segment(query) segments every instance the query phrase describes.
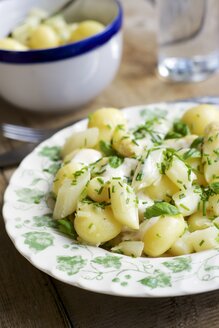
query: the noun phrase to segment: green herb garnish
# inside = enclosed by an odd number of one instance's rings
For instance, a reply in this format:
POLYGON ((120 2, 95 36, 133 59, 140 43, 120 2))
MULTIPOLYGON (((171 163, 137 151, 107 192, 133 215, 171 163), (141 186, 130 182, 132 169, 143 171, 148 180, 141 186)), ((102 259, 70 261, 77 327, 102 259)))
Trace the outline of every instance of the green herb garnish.
POLYGON ((111 203, 103 202, 105 201, 101 202, 96 202, 94 201, 88 197, 87 197, 83 199, 82 198, 81 202, 87 204, 92 205, 99 208, 106 209, 104 208, 111 205, 111 203))
POLYGON ((101 151, 104 155, 108 157, 109 156, 114 156, 116 153, 114 149, 112 148, 111 143, 101 140, 99 142, 99 146, 101 151))
POLYGON ((214 182, 209 185, 209 186, 212 191, 216 194, 219 194, 219 182, 214 182))
POLYGON ((171 131, 169 131, 165 137, 165 139, 171 139, 180 138, 185 136, 191 133, 190 132, 188 125, 182 122, 183 121, 178 121, 173 124, 173 127, 171 131))
POLYGON ((154 118, 154 119, 146 121, 144 125, 141 125, 136 128, 133 133, 136 140, 143 139, 147 136, 149 135, 151 138, 152 142, 157 143, 159 144, 161 141, 160 133, 154 130, 154 125, 159 123, 159 118, 154 118))
POLYGON ((124 158, 123 158, 116 156, 112 156, 110 157, 109 158, 109 165, 113 168, 117 168, 124 162, 124 158))
POLYGON ((77 237, 77 234, 74 228, 74 226, 72 222, 69 218, 63 218, 65 219, 61 219, 57 221, 58 223, 58 230, 63 233, 73 238, 74 239, 78 238, 77 237))
POLYGON ((201 152, 198 150, 194 148, 192 148, 190 149, 183 154, 183 160, 187 160, 189 158, 201 158, 201 152))
POLYGON ((192 143, 190 147, 191 148, 196 148, 197 149, 201 144, 202 146, 203 142, 204 138, 202 137, 197 137, 192 143))
POLYGON ((202 241, 199 243, 199 246, 202 246, 203 245, 205 241, 204 240, 200 240, 202 241))
POLYGON ((158 202, 153 205, 147 208, 144 214, 144 217, 147 219, 149 219, 153 217, 157 217, 158 216, 167 214, 172 215, 176 215, 180 214, 179 210, 175 206, 170 204, 166 202, 158 202))

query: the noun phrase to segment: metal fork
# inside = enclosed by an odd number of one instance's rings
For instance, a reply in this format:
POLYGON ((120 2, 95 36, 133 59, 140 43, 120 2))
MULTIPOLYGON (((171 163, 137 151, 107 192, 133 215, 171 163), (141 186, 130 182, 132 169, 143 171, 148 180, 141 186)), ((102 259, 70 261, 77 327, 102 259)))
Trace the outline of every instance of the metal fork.
POLYGON ((72 122, 67 124, 60 127, 60 126, 56 128, 49 128, 45 129, 41 128, 34 128, 11 124, 5 123, 0 124, 0 135, 1 135, 7 138, 19 141, 34 143, 38 143, 48 138, 54 134, 56 132, 61 129, 66 127, 79 121, 80 120, 76 120, 72 122))

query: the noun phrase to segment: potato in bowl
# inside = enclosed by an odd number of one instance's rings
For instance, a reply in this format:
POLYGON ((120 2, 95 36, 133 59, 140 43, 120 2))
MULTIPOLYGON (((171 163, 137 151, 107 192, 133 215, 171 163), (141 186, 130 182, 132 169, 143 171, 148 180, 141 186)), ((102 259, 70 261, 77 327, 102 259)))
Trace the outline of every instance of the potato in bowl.
MULTIPOLYGON (((122 30, 123 10, 118 1, 114 0, 80 0, 74 8, 74 12, 69 11, 70 22, 81 22, 82 25, 66 27, 62 18, 51 19, 37 29, 31 27, 30 38, 29 40, 29 28, 23 27, 15 33, 17 39, 11 38, 4 40, 5 49, 0 49, 0 92, 2 97, 16 106, 41 113, 45 112, 60 113, 73 110, 85 104, 94 98, 111 83, 116 74, 120 64, 122 52, 122 30), (35 48, 30 50, 27 48, 35 48)), ((22 22, 35 5, 35 0, 21 0, 19 3, 15 0, 0 2, 0 39, 4 39, 22 22), (11 11, 15 14, 10 15, 11 11)), ((50 14, 68 0, 40 0, 36 5, 50 14)))
POLYGON ((103 31, 105 27, 103 24, 94 20, 87 20, 80 22, 75 22, 67 23, 63 15, 58 15, 49 17, 49 13, 44 10, 37 8, 31 9, 24 21, 17 26, 11 31, 10 36, 0 39, 0 49, 16 51, 22 51, 34 49, 44 49, 53 48, 58 46, 83 40, 99 33, 103 31))

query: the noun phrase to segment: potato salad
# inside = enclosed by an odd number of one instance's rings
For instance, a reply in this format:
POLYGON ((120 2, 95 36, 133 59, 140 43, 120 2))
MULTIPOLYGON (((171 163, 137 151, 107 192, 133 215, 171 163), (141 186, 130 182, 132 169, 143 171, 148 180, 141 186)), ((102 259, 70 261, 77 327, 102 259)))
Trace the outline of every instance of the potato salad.
POLYGON ((55 199, 55 205, 53 213, 54 220, 59 220, 64 232, 76 238, 78 242, 90 245, 99 246, 114 252, 134 257, 146 256, 150 257, 171 256, 177 256, 212 249, 219 247, 219 112, 216 107, 209 105, 200 105, 187 110, 179 120, 170 120, 155 109, 152 117, 130 127, 122 111, 114 108, 102 108, 90 115, 86 129, 72 134, 65 141, 62 151, 62 165, 55 177, 52 188, 55 199))
POLYGON ((0 40, 0 49, 16 51, 24 51, 34 49, 44 49, 57 47, 62 45, 76 42, 87 38, 98 33, 102 32, 105 27, 102 23, 92 20, 87 20, 80 22, 67 23, 62 15, 57 15, 50 18, 46 11, 37 8, 31 10, 27 16, 21 24, 14 28, 9 37, 6 37, 0 40))

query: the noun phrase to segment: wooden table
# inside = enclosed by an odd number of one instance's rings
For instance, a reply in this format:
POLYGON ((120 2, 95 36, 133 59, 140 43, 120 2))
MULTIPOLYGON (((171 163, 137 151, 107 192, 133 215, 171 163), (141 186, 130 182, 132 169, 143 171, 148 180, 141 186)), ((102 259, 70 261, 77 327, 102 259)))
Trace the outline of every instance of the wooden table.
MULTIPOLYGON (((219 328, 219 291, 193 296, 158 299, 132 299, 100 295, 75 288, 60 282, 39 271, 30 264, 18 253, 6 234, 2 217, 0 223, 0 328, 54 327, 99 328, 119 327, 158 328, 219 328)), ((125 31, 124 54, 121 67, 116 79, 99 97, 79 111, 60 116, 58 120, 59 124, 84 116, 91 111, 102 106, 110 106, 121 107, 173 99, 204 95, 213 95, 218 93, 219 75, 215 75, 205 82, 194 84, 166 84, 159 80, 155 73, 156 57, 155 24, 155 12, 150 3, 142 0, 123 0, 125 11, 125 31)), ((57 117, 50 115, 42 116, 25 112, 15 108, 1 100, 0 105, 0 121, 24 124, 32 126, 57 126, 57 117)), ((1 199, 14 168, 0 171, 0 191, 1 199)), ((0 151, 8 150, 17 146, 17 144, 0 138, 0 151)))

